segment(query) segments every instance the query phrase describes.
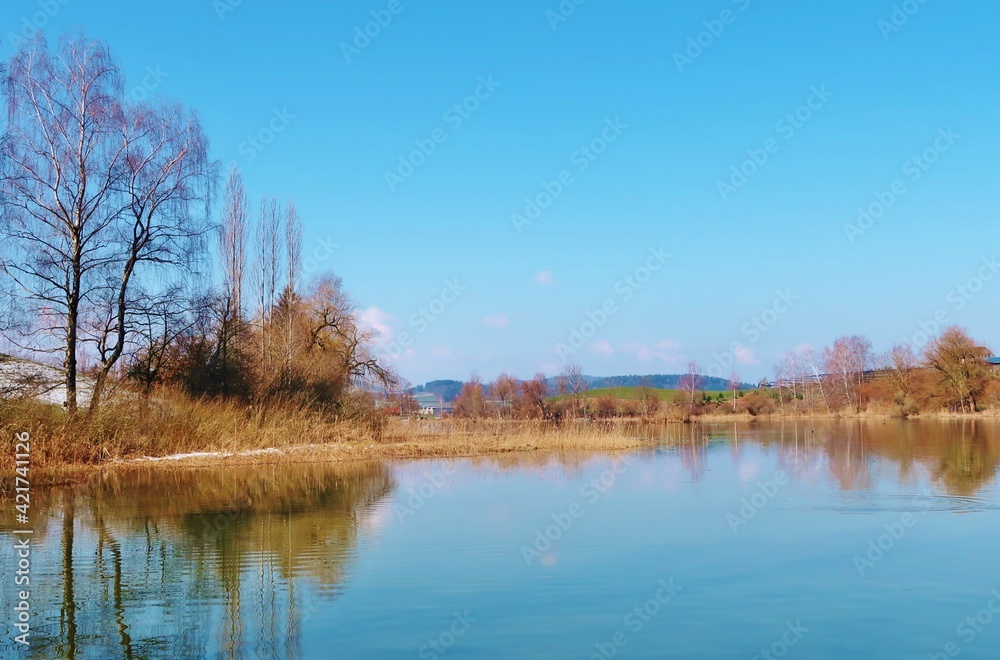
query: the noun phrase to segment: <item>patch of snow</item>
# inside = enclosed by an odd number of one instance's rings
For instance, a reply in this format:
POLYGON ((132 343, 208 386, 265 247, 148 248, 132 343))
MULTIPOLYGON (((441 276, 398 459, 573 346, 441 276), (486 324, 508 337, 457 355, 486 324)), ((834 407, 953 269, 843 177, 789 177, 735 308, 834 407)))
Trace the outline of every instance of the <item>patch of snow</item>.
MULTIPOLYGON (((30 397, 51 405, 64 406, 66 401, 65 371, 61 369, 29 360, 0 355, 0 397, 30 397)), ((89 403, 93 388, 93 382, 89 379, 79 377, 77 388, 78 405, 82 407, 89 403)))
POLYGON ((196 452, 180 454, 175 454, 162 457, 144 457, 133 459, 127 462, 150 462, 177 461, 189 459, 206 458, 220 458, 241 457, 268 454, 283 454, 281 450, 274 448, 263 449, 232 453, 230 452, 196 452))

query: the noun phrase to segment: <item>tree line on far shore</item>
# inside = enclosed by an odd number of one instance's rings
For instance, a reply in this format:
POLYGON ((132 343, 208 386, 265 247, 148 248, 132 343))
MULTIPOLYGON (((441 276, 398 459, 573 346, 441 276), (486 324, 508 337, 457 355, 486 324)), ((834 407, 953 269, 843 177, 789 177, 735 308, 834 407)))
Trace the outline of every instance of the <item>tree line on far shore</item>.
POLYGON ((818 353, 806 348, 786 353, 774 370, 774 380, 764 379, 756 389, 747 390, 735 372, 729 377, 728 393, 703 391, 706 380, 698 363, 689 361, 687 372, 680 377, 675 397, 663 398, 648 384, 632 388, 626 397, 607 392, 591 397, 581 365, 568 365, 551 388, 542 374, 523 382, 508 373, 485 385, 475 374, 462 388, 454 403, 454 416, 469 418, 539 419, 596 418, 690 419, 703 414, 795 415, 802 414, 882 414, 901 417, 938 412, 972 413, 1000 409, 1000 366, 989 363, 991 351, 958 326, 951 326, 929 341, 918 354, 910 344, 896 344, 884 353, 873 352, 871 341, 862 335, 842 336, 818 353))

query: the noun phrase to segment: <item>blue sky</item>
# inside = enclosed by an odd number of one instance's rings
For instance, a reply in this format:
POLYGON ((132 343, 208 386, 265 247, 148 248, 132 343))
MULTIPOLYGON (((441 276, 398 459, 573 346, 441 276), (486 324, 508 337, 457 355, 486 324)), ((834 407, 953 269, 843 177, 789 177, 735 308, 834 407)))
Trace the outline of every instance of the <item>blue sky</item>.
POLYGON ((731 356, 745 381, 768 375, 783 352, 807 345, 819 350, 841 334, 866 333, 881 351, 904 338, 922 344, 921 324, 933 331, 935 316, 962 325, 997 351, 997 242, 1000 58, 995 29, 1000 8, 993 2, 765 2, 761 0, 615 3, 605 0, 559 1, 450 4, 428 0, 314 2, 291 6, 252 0, 185 0, 157 3, 16 0, 0 8, 4 59, 11 55, 10 33, 33 21, 50 37, 72 28, 110 43, 133 89, 142 85, 199 110, 219 161, 240 163, 250 195, 295 198, 305 225, 306 256, 341 276, 372 324, 382 328, 395 365, 412 382, 501 372, 557 374, 565 361, 579 362, 590 375, 681 372, 689 358, 728 376, 731 356), (527 224, 529 199, 546 207, 527 224), (885 212, 860 224, 858 208, 885 212), (263 132, 269 144, 254 146, 250 138, 263 132))

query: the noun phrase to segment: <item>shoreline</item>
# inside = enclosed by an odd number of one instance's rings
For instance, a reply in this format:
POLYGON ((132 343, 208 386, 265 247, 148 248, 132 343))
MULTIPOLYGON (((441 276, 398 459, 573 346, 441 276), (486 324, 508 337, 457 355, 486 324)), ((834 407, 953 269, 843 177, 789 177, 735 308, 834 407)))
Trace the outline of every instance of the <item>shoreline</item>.
MULTIPOLYGON (((492 424, 473 429, 456 430, 452 427, 433 429, 409 429, 409 433, 394 432, 378 440, 357 438, 236 450, 209 447, 202 451, 188 451, 166 455, 117 458, 92 463, 76 462, 32 466, 32 484, 43 487, 60 485, 86 479, 96 473, 118 471, 192 469, 210 467, 253 467, 278 464, 313 463, 340 463, 431 459, 468 458, 565 451, 617 453, 665 444, 662 438, 644 438, 639 435, 627 435, 624 429, 613 424, 590 427, 545 428, 529 422, 497 425, 492 424)), ((0 492, 9 492, 12 479, 2 475, 0 492)))
MULTIPOLYGON (((744 425, 822 422, 871 422, 895 420, 902 422, 997 421, 1000 415, 991 410, 986 413, 933 413, 905 418, 877 413, 852 414, 812 413, 793 415, 705 414, 686 422, 654 420, 612 420, 548 428, 535 422, 501 421, 474 422, 420 421, 410 428, 397 428, 381 440, 346 439, 238 450, 214 448, 155 456, 136 456, 91 463, 81 462, 33 466, 33 485, 48 487, 81 481, 96 473, 116 471, 193 469, 211 467, 254 467, 279 464, 402 461, 429 459, 454 459, 551 452, 587 452, 618 453, 656 446, 669 446, 683 441, 685 430, 709 425, 740 424, 744 425), (642 429, 676 429, 678 438, 644 435, 642 429)), ((5 477, 0 492, 10 491, 5 477)))

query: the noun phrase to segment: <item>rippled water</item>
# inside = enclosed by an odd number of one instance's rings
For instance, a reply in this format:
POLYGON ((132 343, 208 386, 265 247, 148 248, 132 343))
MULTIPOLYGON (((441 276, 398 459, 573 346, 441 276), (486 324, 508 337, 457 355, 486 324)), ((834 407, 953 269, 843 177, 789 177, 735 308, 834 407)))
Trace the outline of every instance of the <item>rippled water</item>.
MULTIPOLYGON (((629 455, 527 454, 490 459, 358 465, 297 465, 234 470, 182 470, 106 476, 78 486, 33 493, 32 657, 573 658, 717 658, 790 657, 817 658, 1000 658, 1000 496, 997 485, 1000 424, 924 421, 649 428, 663 444, 629 455)), ((4 616, 15 607, 13 536, 6 518, 0 526, 4 616)), ((11 656, 15 647, 9 630, 0 652, 11 656)))

